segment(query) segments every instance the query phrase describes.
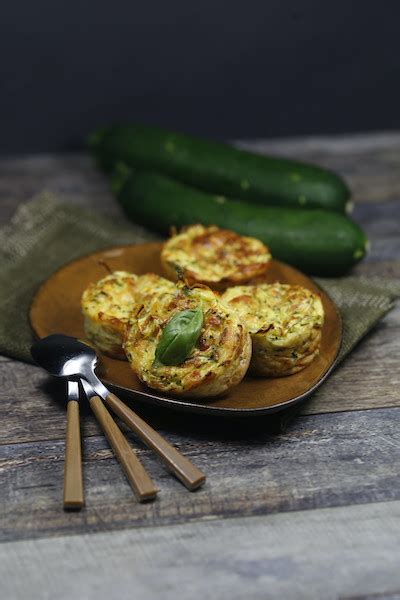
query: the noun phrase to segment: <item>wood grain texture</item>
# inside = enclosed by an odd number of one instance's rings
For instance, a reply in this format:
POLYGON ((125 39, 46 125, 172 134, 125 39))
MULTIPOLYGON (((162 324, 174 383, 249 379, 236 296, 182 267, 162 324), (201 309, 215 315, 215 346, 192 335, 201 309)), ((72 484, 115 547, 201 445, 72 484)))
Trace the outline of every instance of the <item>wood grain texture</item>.
POLYGON ((27 598, 50 598, 54 600, 81 598, 87 600, 130 599, 164 600, 212 598, 216 600, 266 600, 354 599, 395 600, 400 596, 400 571, 397 566, 400 549, 400 502, 395 502, 235 519, 203 521, 156 528, 140 528, 124 531, 4 544, 0 546, 0 571, 4 598, 23 600, 27 598))
POLYGON ((79 513, 67 514, 60 509, 64 443, 60 441, 4 445, 0 447, 2 482, 2 501, 0 509, 2 540, 7 540, 138 527, 150 527, 213 518, 227 518, 347 505, 400 500, 400 412, 397 408, 380 410, 299 417, 284 435, 268 435, 260 425, 246 428, 243 424, 231 430, 201 428, 195 433, 177 434, 171 438, 188 457, 207 473, 207 482, 197 492, 189 493, 168 472, 156 457, 142 446, 138 456, 160 489, 157 501, 142 506, 136 502, 120 468, 103 437, 86 438, 83 449, 86 508, 79 513))
MULTIPOLYGON (((344 137, 323 137, 244 142, 240 145, 256 151, 275 154, 313 162, 334 170, 344 176, 351 187, 356 204, 355 219, 363 225, 373 242, 372 250, 368 261, 389 263, 393 260, 400 261, 400 255, 393 252, 398 246, 395 239, 396 220, 392 217, 399 212, 400 185, 398 175, 400 167, 400 132, 374 135, 356 135, 344 137)), ((22 158, 0 159, 0 223, 5 223, 10 219, 19 203, 29 200, 34 195, 44 190, 52 191, 61 199, 114 216, 121 215, 120 209, 112 196, 107 179, 97 170, 88 155, 54 155, 29 156, 22 158)), ((366 263, 362 263, 355 272, 364 272, 366 263)), ((385 273, 375 272, 390 275, 390 265, 386 264, 385 273)), ((397 263, 395 273, 400 275, 400 262, 397 263)))
MULTIPOLYGON (((398 365, 398 358, 400 351, 400 306, 398 305, 359 345, 322 387, 301 408, 302 414, 313 414, 329 412, 400 406, 400 379, 398 365)), ((12 369, 9 361, 0 362, 0 386, 3 391, 0 406, 0 443, 7 444, 57 439, 63 439, 65 432, 65 388, 62 382, 52 379, 36 366, 13 362, 12 369)), ((231 428, 231 423, 219 420, 217 424, 201 416, 182 415, 167 410, 146 408, 143 404, 129 400, 129 405, 157 429, 161 427, 164 435, 169 439, 169 432, 189 433, 199 427, 218 427, 223 430, 231 428)), ((93 420, 83 419, 82 432, 84 436, 99 435, 99 429, 93 420)), ((265 429, 274 428, 274 420, 264 416, 261 420, 265 429)), ((82 409, 85 416, 85 405, 82 409)))
POLYGON ((205 474, 171 444, 136 413, 115 395, 111 393, 106 397, 106 402, 109 407, 126 425, 129 429, 133 431, 141 441, 153 451, 164 463, 171 472, 192 492, 204 483, 206 478, 205 474))
MULTIPOLYGON (((400 185, 398 175, 400 164, 400 133, 321 138, 300 138, 292 140, 276 140, 242 143, 241 145, 260 152, 268 152, 307 161, 311 161, 336 171, 346 178, 352 190, 356 204, 355 219, 363 225, 373 242, 369 261, 390 262, 400 258, 392 252, 397 245, 392 238, 396 225, 395 213, 399 214, 400 185), (388 261, 383 257, 390 255, 388 261)), ((60 199, 114 216, 122 214, 111 193, 107 179, 97 171, 88 155, 44 155, 0 160, 0 223, 5 223, 10 219, 19 203, 27 201, 34 195, 45 190, 55 193, 60 199)), ((365 263, 355 270, 363 272, 365 263)), ((398 264, 396 274, 400 272, 398 264)))
POLYGON ((368 336, 364 339, 360 343, 331 376, 327 382, 301 407, 301 414, 307 414, 340 411, 400 406, 400 373, 399 369, 400 343, 400 303, 390 312, 386 316, 368 336))
MULTIPOLYGON (((393 199, 397 200, 400 196, 400 183, 397 175, 400 169, 400 132, 372 134, 358 134, 343 136, 321 136, 236 142, 239 146, 262 153, 269 153, 296 159, 313 162, 337 171, 348 181, 357 202, 373 202, 393 199)), ((73 154, 47 155, 43 154, 4 159, 0 160, 0 196, 4 221, 8 220, 15 208, 16 203, 28 200, 35 194, 45 189, 85 206, 100 207, 110 214, 117 214, 118 210, 112 199, 112 195, 102 175, 98 172, 90 158, 85 154, 73 154)))
POLYGON ((102 430, 114 452, 139 502, 142 502, 154 499, 158 491, 154 483, 135 452, 121 431, 104 404, 100 397, 94 396, 90 398, 90 406, 101 426, 102 430))
MULTIPOLYGON (((84 460, 88 507, 80 513, 66 515, 60 510, 65 427, 65 388, 35 367, 0 358, 1 399, 0 406, 1 495, 0 510, 2 540, 24 540, 0 545, 1 586, 4 598, 50 597, 131 598, 133 593, 144 598, 209 597, 211 589, 213 598, 392 598, 400 597, 399 569, 400 507, 399 469, 400 465, 399 410, 400 403, 399 382, 400 308, 396 308, 381 322, 302 409, 303 413, 283 436, 270 435, 271 417, 251 424, 182 415, 132 404, 137 411, 209 475, 205 487, 190 495, 142 445, 138 454, 162 491, 153 505, 138 505, 94 419, 83 409, 84 460)), ((315 162, 342 173, 353 190, 356 203, 354 218, 364 227, 372 242, 371 253, 354 271, 362 275, 400 278, 400 133, 261 141, 241 144, 252 149, 315 162)), ((121 214, 104 178, 85 155, 27 157, 0 161, 0 224, 9 221, 18 204, 47 189, 65 200, 115 216, 121 214)))

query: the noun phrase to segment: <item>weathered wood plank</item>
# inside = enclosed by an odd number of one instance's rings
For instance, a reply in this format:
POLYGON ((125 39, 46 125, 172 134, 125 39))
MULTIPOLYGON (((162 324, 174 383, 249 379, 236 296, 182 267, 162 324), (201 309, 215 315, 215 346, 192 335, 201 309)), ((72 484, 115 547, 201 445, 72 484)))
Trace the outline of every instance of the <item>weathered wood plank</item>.
MULTIPOLYGON (((354 218, 362 224, 373 243, 372 250, 368 260, 372 263, 379 261, 387 262, 400 255, 400 241, 395 213, 400 219, 398 174, 400 163, 400 134, 383 134, 366 136, 350 136, 342 138, 318 138, 290 140, 273 140, 247 143, 246 147, 261 151, 281 154, 307 160, 315 161, 346 175, 354 192, 357 205, 354 218), (369 203, 362 202, 366 197, 369 203)), ((121 212, 110 191, 107 179, 97 171, 88 155, 35 156, 15 159, 1 159, 0 164, 0 223, 8 221, 19 203, 46 189, 54 193, 62 200, 67 200, 112 215, 120 215, 121 212)), ((365 262, 357 268, 357 272, 365 272, 365 262)), ((384 274, 390 275, 390 265, 386 265, 384 274)), ((394 277, 399 274, 397 263, 394 277)), ((382 272, 378 266, 376 272, 382 272)))
POLYGON ((88 155, 71 155, 43 155, 12 159, 0 159, 0 219, 3 224, 10 219, 18 204, 27 201, 35 195, 45 190, 53 193, 62 200, 72 201, 76 204, 114 215, 122 214, 111 193, 107 179, 96 169, 88 155))
MULTIPOLYGON (((63 155, 20 158, 13 160, 0 160, 0 223, 7 222, 20 202, 27 201, 34 195, 45 189, 55 193, 57 197, 111 215, 121 215, 121 211, 110 191, 107 179, 95 169, 89 157, 85 155, 63 155)), ((387 164, 383 168, 375 153, 363 172, 363 176, 368 177, 368 189, 374 189, 369 180, 376 178, 378 182, 375 187, 380 191, 380 202, 372 203, 362 203, 362 197, 356 191, 355 196, 357 204, 354 217, 365 229, 373 243, 368 262, 389 262, 400 255, 400 237, 398 233, 398 221, 400 217, 398 176, 398 162, 400 162, 400 141, 396 152, 393 140, 389 145, 390 152, 387 164), (395 190, 391 184, 388 172, 393 174, 396 182, 395 190)), ((335 162, 339 157, 347 169, 359 170, 359 165, 365 163, 360 147, 354 156, 350 157, 334 150, 327 151, 327 166, 342 171, 335 162)), ((263 146, 265 150, 276 151, 273 140, 270 145, 266 143, 259 145, 254 141, 253 146, 257 148, 263 146)), ((286 148, 287 154, 292 142, 279 142, 277 147, 286 148)), ((299 152, 299 144, 294 141, 293 150, 295 154, 299 152)), ((366 263, 362 263, 356 271, 364 272, 366 263)), ((379 197, 374 191, 370 201, 379 197)), ((318 156, 318 146, 313 145, 318 156)), ((398 276, 398 263, 397 270, 393 275, 398 276)), ((366 152, 371 152, 369 144, 366 152)), ((390 274, 387 266, 385 274, 390 274)))
POLYGON ((189 523, 172 527, 144 528, 116 532, 2 544, 0 548, 0 567, 3 597, 18 600, 29 598, 51 598, 55 600, 78 598, 93 600, 144 598, 148 600, 174 600, 178 597, 193 600, 211 597, 215 600, 236 599, 297 599, 322 598, 326 600, 365 598, 398 598, 400 594, 400 572, 398 565, 400 546, 400 502, 386 503, 246 518, 189 523))
MULTIPOLYGON (((390 199, 397 199, 400 195, 400 187, 398 176, 400 165, 400 133, 381 133, 375 134, 264 140, 237 143, 242 146, 254 151, 279 155, 312 162, 337 171, 346 177, 358 202, 373 202, 390 199)), ((4 220, 8 220, 15 208, 17 202, 25 201, 44 189, 54 192, 62 197, 74 199, 74 201, 95 208, 102 206, 103 210, 117 214, 118 208, 111 202, 111 195, 105 180, 96 170, 87 155, 83 154, 67 155, 43 155, 4 159, 0 160, 0 185, 1 213, 4 220)))
POLYGON ((400 352, 400 302, 353 351, 330 377, 326 383, 301 407, 301 414, 313 414, 338 411, 357 410, 394 406, 400 406, 400 374, 398 364, 398 359, 400 352))
MULTIPOLYGON (((64 436, 66 417, 65 413, 66 385, 64 381, 52 379, 43 371, 35 366, 15 361, 0 362, 0 384, 4 392, 0 406, 0 412, 2 423, 0 434, 0 443, 21 442, 49 439, 58 439, 64 436)), ((93 434, 99 431, 91 424, 86 434, 93 434)))
POLYGON ((161 490, 157 502, 141 505, 136 502, 131 490, 103 437, 86 438, 84 446, 84 473, 87 507, 82 513, 67 514, 62 511, 62 480, 64 444, 60 441, 0 446, 2 484, 0 509, 1 537, 5 540, 99 531, 137 526, 150 527, 201 519, 234 517, 392 500, 400 500, 400 409, 379 410, 300 417, 284 435, 274 436, 266 433, 261 423, 243 422, 221 430, 215 422, 199 422, 196 430, 169 434, 169 438, 209 475, 205 487, 192 495, 166 472, 161 463, 141 446, 140 456, 161 490))
MULTIPOLYGON (((386 500, 400 497, 398 480, 399 461, 398 410, 358 412, 299 418, 284 437, 268 436, 269 419, 239 423, 177 414, 157 409, 141 409, 142 414, 210 474, 207 487, 193 495, 189 494, 163 470, 162 466, 141 447, 140 454, 154 477, 161 484, 162 494, 155 505, 137 505, 125 480, 92 419, 85 419, 85 471, 89 507, 81 514, 64 514, 60 508, 65 417, 62 405, 64 391, 61 382, 49 382, 46 375, 36 368, 11 361, 0 361, 0 381, 4 395, 0 404, 2 466, 1 518, 4 525, 3 540, 138 526, 166 525, 191 521, 336 505, 386 500)), ((252 148, 320 163, 343 174, 352 188, 357 204, 354 217, 365 229, 372 242, 372 250, 367 260, 357 267, 356 273, 400 278, 399 196, 400 134, 381 135, 270 141, 250 144, 252 148)), ((400 405, 398 367, 400 317, 398 308, 365 340, 303 409, 303 413, 318 413, 400 405)), ((30 157, 0 161, 0 224, 8 220, 19 203, 46 189, 65 200, 112 215, 121 214, 105 179, 84 155, 30 157)), ((362 597, 363 593, 395 594, 399 587, 388 570, 387 585, 346 586, 339 594, 362 597)), ((254 573, 264 593, 273 579, 282 597, 290 597, 275 581, 285 581, 286 574, 278 564, 279 578, 273 569, 266 584, 253 565, 246 565, 240 578, 244 587, 249 572, 254 573)), ((374 577, 380 567, 373 559, 375 546, 365 553, 374 577)), ((347 563, 338 551, 338 581, 347 563)), ((263 565, 262 551, 255 545, 254 563, 263 565)), ((176 569, 171 575, 171 590, 181 573, 176 569)), ((232 539, 227 536, 223 553, 232 547, 232 539)), ((207 568, 207 548, 199 532, 207 568)), ((312 540, 309 528, 299 535, 312 540)), ((326 567, 325 584, 333 577, 326 567)), ((287 550, 291 565, 296 554, 287 550)), ((323 547, 324 561, 330 551, 323 547)), ((138 569, 134 584, 141 581, 138 569)), ((307 522, 316 511, 307 512, 307 522)), ((131 580, 126 587, 131 598, 131 580)), ((309 578, 317 581, 316 571, 309 578)))
MULTIPOLYGON (((400 303, 375 329, 353 352, 317 392, 302 408, 303 414, 400 406, 398 358, 400 351, 400 303)), ((63 438, 65 426, 64 402, 65 398, 65 383, 51 378, 37 367, 21 363, 6 361, 0 363, 0 386, 3 391, 0 406, 0 443, 16 443, 63 438)), ((164 429, 174 428, 177 422, 195 426, 202 419, 198 416, 191 417, 164 410, 145 410, 137 401, 135 405, 150 422, 160 423, 164 429)), ((91 419, 85 426, 85 435, 93 435, 99 432, 96 425, 91 419)), ((221 421, 219 427, 226 428, 225 421, 221 421)), ((267 426, 270 419, 263 419, 267 426)))
POLYGON ((371 247, 367 256, 354 270, 355 274, 394 278, 400 279, 400 198, 396 201, 386 202, 379 204, 361 205, 356 208, 354 216, 356 220, 364 229, 371 243, 371 247))

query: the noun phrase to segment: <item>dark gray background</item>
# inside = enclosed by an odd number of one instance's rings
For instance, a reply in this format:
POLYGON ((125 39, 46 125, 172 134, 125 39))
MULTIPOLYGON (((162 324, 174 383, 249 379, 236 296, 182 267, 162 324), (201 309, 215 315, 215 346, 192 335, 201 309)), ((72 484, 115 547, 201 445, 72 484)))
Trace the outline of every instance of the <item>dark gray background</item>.
POLYGON ((267 0, 242 2, 214 0, 180 1, 176 0, 71 2, 52 0, 16 0, 3 3, 0 27, 0 63, 2 87, 0 95, 1 123, 0 153, 7 154, 75 149, 83 145, 85 136, 91 128, 108 121, 129 119, 148 122, 216 138, 246 138, 400 128, 400 68, 399 3, 394 1, 267 0))

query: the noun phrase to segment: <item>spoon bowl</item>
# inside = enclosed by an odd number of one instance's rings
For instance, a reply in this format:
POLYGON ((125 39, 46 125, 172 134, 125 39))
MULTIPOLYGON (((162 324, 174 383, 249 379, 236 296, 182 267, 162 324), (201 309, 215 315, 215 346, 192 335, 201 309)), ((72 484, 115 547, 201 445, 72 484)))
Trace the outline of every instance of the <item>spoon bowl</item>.
MULTIPOLYGON (((95 350, 77 338, 60 334, 52 334, 36 342, 31 349, 32 356, 37 363, 51 374, 58 377, 66 377, 85 381, 90 385, 85 387, 89 402, 119 458, 121 462, 126 461, 124 457, 130 454, 122 435, 112 423, 106 409, 102 403, 103 399, 111 410, 127 424, 145 444, 149 447, 164 461, 167 466, 190 491, 196 489, 204 483, 205 475, 173 446, 170 444, 138 415, 107 389, 95 374, 95 368, 98 360, 95 350)), ((155 496, 156 491, 152 483, 138 466, 137 461, 134 469, 125 464, 125 469, 139 496, 143 499, 155 496), (134 471, 140 474, 139 481, 134 471)))
MULTIPOLYGON (((88 396, 89 403, 104 433, 120 462, 140 502, 155 498, 158 491, 148 474, 103 403, 110 393, 97 378, 94 372, 97 361, 96 352, 90 347, 76 338, 59 334, 52 334, 36 342, 31 349, 32 356, 37 363, 51 374, 58 377, 63 377, 75 380, 82 378, 90 382, 90 386, 94 391, 93 395, 88 396)), ((72 404, 68 402, 68 407, 72 404)))
POLYGON ((97 363, 97 356, 95 351, 88 345, 73 337, 60 334, 52 334, 35 342, 31 349, 32 356, 36 363, 42 367, 54 376, 63 377, 84 377, 93 372, 97 363))

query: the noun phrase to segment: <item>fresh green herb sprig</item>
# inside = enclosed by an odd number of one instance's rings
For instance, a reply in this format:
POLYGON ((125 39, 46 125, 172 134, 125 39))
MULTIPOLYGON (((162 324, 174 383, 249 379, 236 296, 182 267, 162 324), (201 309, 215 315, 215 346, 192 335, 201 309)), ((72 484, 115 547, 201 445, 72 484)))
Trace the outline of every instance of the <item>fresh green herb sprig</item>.
POLYGON ((156 349, 154 365, 156 366, 160 364, 169 366, 181 364, 190 354, 198 341, 203 325, 204 317, 202 308, 200 306, 196 309, 188 309, 179 312, 172 317, 163 330, 162 334, 156 349))

